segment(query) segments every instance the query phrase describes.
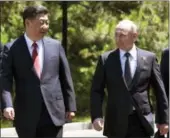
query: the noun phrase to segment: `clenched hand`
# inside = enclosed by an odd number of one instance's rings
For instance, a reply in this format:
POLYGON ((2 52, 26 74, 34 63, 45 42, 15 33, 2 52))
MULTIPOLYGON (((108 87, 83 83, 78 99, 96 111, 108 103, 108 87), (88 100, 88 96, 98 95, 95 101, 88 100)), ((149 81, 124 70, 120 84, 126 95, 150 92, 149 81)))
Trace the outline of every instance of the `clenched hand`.
POLYGON ((15 114, 14 108, 10 107, 8 107, 3 110, 3 114, 5 118, 10 120, 14 120, 15 114))
POLYGON ((75 112, 66 112, 66 119, 71 120, 72 120, 75 115, 75 112))
POLYGON ((98 118, 94 120, 93 125, 94 129, 98 131, 101 131, 103 128, 104 124, 104 120, 102 118, 98 118))

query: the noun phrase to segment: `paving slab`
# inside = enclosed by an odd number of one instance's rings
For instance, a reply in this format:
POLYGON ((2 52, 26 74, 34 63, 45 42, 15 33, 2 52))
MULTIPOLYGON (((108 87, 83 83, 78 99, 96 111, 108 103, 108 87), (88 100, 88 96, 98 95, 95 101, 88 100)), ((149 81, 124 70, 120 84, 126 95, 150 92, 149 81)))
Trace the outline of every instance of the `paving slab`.
POLYGON ((99 132, 92 129, 93 130, 80 130, 68 131, 64 132, 63 137, 104 137, 103 134, 103 132, 101 131, 99 132))
MULTIPOLYGON (((75 123, 68 123, 64 125, 63 133, 63 137, 104 137, 106 136, 103 136, 103 132, 101 131, 97 131, 92 128, 92 124, 89 122, 77 122, 75 123)), ((17 137, 17 132, 16 134, 15 128, 2 128, 0 133, 1 137, 17 137)), ((155 125, 155 131, 157 130, 155 125)))

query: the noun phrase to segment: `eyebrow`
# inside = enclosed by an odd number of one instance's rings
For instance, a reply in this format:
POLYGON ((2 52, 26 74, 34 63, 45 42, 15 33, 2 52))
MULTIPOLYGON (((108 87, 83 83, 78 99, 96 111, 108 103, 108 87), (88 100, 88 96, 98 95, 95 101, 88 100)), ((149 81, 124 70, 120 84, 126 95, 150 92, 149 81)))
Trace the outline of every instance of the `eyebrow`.
POLYGON ((126 32, 123 30, 119 30, 115 31, 115 33, 126 34, 128 34, 128 32, 126 32))
POLYGON ((45 21, 50 19, 38 19, 41 20, 45 20, 45 21))

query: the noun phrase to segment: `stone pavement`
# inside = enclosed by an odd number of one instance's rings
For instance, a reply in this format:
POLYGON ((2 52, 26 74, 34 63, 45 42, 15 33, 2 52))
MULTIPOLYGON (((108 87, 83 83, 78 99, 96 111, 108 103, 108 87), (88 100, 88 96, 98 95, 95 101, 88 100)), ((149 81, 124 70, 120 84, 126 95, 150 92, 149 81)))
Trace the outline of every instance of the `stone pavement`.
POLYGON ((64 132, 63 137, 104 137, 102 133, 104 132, 101 131, 99 132, 92 129, 90 130, 80 130, 68 131, 64 132))
MULTIPOLYGON (((79 122, 75 123, 69 123, 65 125, 64 124, 63 137, 105 137, 102 135, 102 131, 99 132, 94 130, 93 128, 92 130, 92 126, 91 123, 87 122, 79 122)), ((16 128, 2 128, 1 131, 0 135, 1 135, 0 137, 17 137, 17 135, 15 129, 16 128)))
MULTIPOLYGON (((96 131, 92 129, 88 129, 90 130, 78 130, 66 131, 63 133, 63 137, 105 137, 102 135, 102 131, 100 132, 96 131)), ((17 137, 17 135, 14 128, 10 128, 7 130, 7 129, 5 130, 1 130, 1 135, 0 137, 17 137)))
MULTIPOLYGON (((103 132, 101 131, 99 132, 94 130, 92 127, 91 123, 87 122, 79 122, 75 123, 69 123, 65 125, 64 124, 63 137, 104 137, 103 134, 103 132)), ((1 130, 0 135, 1 135, 0 137, 17 137, 17 136, 16 132, 14 128, 4 128, 2 129, 1 130)), ((155 129, 156 131, 156 128, 155 129)))
POLYGON ((92 124, 89 122, 79 122, 75 123, 69 123, 64 126, 64 130, 63 137, 104 137, 103 134, 103 133, 101 130, 100 132, 96 131, 92 128, 92 124))

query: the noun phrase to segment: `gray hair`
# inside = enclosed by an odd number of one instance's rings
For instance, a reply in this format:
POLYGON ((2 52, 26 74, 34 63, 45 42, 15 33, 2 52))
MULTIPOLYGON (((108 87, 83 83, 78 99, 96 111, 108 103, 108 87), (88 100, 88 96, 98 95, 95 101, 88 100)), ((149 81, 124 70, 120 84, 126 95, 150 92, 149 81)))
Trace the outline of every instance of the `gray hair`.
POLYGON ((129 20, 126 19, 121 21, 117 24, 116 28, 124 29, 130 31, 134 32, 132 33, 137 33, 138 31, 137 25, 133 22, 134 21, 129 20))

